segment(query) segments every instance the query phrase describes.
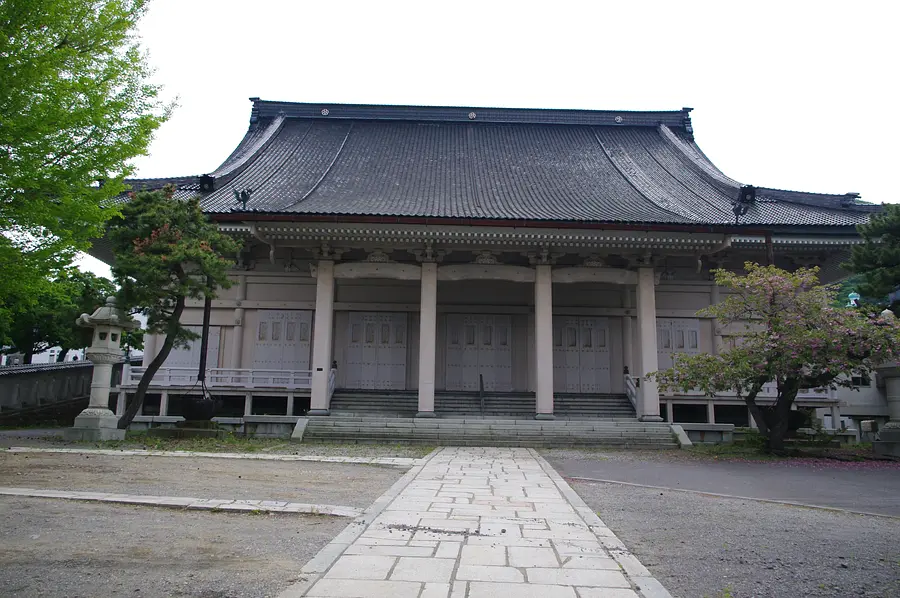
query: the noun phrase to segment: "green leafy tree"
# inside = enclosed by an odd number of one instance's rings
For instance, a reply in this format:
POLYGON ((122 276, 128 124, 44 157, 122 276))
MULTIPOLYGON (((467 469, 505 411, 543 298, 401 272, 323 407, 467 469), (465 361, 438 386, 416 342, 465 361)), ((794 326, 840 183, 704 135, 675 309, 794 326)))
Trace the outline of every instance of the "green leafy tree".
POLYGON ((133 399, 118 424, 120 429, 126 429, 140 408, 151 380, 165 361, 173 347, 183 347, 198 336, 182 325, 180 320, 188 299, 214 298, 218 289, 231 286, 227 274, 232 261, 223 256, 236 255, 238 243, 218 230, 203 214, 198 199, 180 201, 173 199, 174 187, 159 191, 133 193, 118 218, 111 222, 109 233, 115 259, 112 269, 113 275, 120 288, 119 294, 120 304, 124 309, 144 314, 147 318, 146 333, 165 335, 165 339, 159 352, 148 365, 138 385, 133 399))
POLYGON ((155 130, 167 119, 171 107, 158 99, 159 87, 149 82, 151 70, 137 40, 136 27, 146 8, 147 0, 3 0, 0 4, 0 233, 0 337, 13 319, 10 311, 21 302, 36 302, 35 294, 44 279, 59 276, 78 250, 86 249, 91 239, 102 235, 104 222, 117 211, 108 201, 124 190, 123 178, 131 171, 127 161, 146 152, 155 130))
POLYGON ((730 390, 745 401, 761 433, 766 436, 768 450, 783 451, 791 408, 801 388, 833 388, 851 385, 850 376, 868 376, 877 365, 900 357, 900 324, 892 317, 884 317, 857 309, 834 307, 834 290, 818 283, 817 268, 789 272, 773 267, 747 263, 745 276, 722 270, 715 271, 716 283, 730 291, 725 300, 698 313, 702 316, 718 318, 720 324, 737 328, 735 346, 718 354, 675 355, 675 367, 652 374, 662 389, 690 390, 698 388, 710 396, 730 390), (772 382, 777 386, 777 399, 767 418, 756 400, 763 387, 772 382))
POLYGON ((871 215, 869 223, 858 225, 857 229, 863 239, 864 243, 853 247, 850 260, 844 267, 861 276, 862 282, 858 291, 863 297, 874 303, 884 305, 891 304, 890 308, 896 313, 900 313, 900 306, 897 301, 888 301, 887 297, 900 287, 900 205, 896 204, 884 205, 884 211, 871 215))
POLYGON ((96 308, 105 304, 106 298, 115 294, 117 288, 111 280, 97 276, 89 272, 84 272, 73 268, 68 271, 65 278, 61 282, 68 287, 69 309, 55 312, 52 317, 58 322, 57 327, 59 333, 53 345, 61 348, 57 361, 64 361, 68 351, 86 347, 91 344, 93 330, 75 324, 75 320, 83 313, 92 313, 96 308))
POLYGON ((12 317, 8 327, 10 342, 4 352, 22 352, 24 364, 31 363, 34 355, 56 346, 62 347, 57 359, 63 362, 69 350, 83 348, 91 343, 91 331, 76 325, 75 321, 81 313, 90 313, 104 302, 105 298, 115 293, 115 287, 111 281, 70 267, 54 279, 44 279, 37 289, 33 302, 23 301, 17 302, 11 313, 12 317))

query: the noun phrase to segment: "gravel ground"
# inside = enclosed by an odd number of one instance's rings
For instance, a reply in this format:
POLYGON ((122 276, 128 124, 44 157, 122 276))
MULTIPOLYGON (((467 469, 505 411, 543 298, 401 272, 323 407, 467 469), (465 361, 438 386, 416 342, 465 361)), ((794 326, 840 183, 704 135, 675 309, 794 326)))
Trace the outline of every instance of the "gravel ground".
POLYGON ((900 597, 900 519, 866 516, 732 499, 714 498, 692 493, 663 491, 613 484, 573 482, 573 488, 676 598, 789 598, 810 597, 844 598, 853 596, 888 598, 900 597))
POLYGON ((347 518, 198 512, 38 499, 0 497, 0 596, 23 598, 159 597, 250 598, 273 596, 298 579, 301 567, 350 522, 347 518))
POLYGON ((183 496, 206 498, 275 500, 359 507, 366 508, 404 474, 402 469, 390 467, 347 464, 239 460, 210 458, 76 455, 32 453, 0 453, 0 486, 83 491, 95 491, 162 496, 183 496))

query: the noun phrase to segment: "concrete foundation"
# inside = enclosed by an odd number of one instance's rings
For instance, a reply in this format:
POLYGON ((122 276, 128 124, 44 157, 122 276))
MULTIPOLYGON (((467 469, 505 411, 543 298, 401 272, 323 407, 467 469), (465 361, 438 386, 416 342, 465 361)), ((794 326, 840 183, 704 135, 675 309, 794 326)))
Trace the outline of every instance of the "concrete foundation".
POLYGON ((117 428, 118 418, 108 409, 87 408, 76 418, 73 427, 65 429, 62 434, 66 441, 91 441, 124 440, 126 431, 117 428))

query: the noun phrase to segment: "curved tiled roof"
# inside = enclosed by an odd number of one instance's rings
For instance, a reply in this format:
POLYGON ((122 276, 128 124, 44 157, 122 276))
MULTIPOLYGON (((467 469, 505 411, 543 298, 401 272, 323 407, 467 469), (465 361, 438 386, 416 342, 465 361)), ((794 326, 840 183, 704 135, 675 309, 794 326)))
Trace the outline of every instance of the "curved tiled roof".
MULTIPOLYGON (((252 190, 247 212, 307 215, 451 218, 499 220, 720 225, 735 225, 734 205, 742 185, 719 171, 694 143, 687 109, 669 112, 636 112, 325 105, 255 101, 248 134, 228 159, 214 172, 205 176, 204 210, 211 213, 229 213, 239 209, 232 190, 252 190)), ((738 221, 742 225, 851 226, 864 221, 876 206, 860 202, 855 195, 827 195, 757 188, 757 197, 738 221)))

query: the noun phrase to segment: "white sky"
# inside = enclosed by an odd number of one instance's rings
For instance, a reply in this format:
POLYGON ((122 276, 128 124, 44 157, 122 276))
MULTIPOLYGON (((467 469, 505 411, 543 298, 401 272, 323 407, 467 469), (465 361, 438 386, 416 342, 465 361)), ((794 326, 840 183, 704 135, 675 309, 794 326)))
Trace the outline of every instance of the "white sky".
MULTIPOLYGON (((893 184, 900 127, 897 73, 900 43, 896 30, 900 7, 888 1, 756 1, 742 8, 733 2, 563 1, 403 1, 153 0, 140 31, 166 98, 178 97, 179 108, 158 132, 149 156, 136 159, 137 177, 157 177, 211 172, 232 150, 248 128, 251 96, 278 101, 640 110, 672 110, 691 105, 695 136, 702 149, 726 174, 744 183, 777 188, 834 193, 860 192, 863 199, 879 203, 900 201, 893 184)), ((103 272, 103 265, 88 257, 84 267, 103 272)))

